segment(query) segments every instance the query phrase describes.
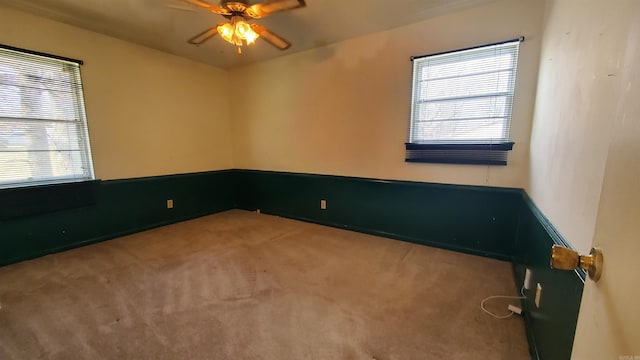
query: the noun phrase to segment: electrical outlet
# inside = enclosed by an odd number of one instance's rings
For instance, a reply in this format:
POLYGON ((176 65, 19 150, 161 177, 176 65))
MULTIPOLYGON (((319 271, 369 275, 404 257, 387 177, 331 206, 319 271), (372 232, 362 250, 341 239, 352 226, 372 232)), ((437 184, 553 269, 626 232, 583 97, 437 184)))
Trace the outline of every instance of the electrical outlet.
POLYGON ((322 210, 326 210, 327 208, 327 201, 324 199, 323 198, 320 202, 320 207, 322 210))
POLYGON ((174 201, 171 199, 167 199, 166 206, 167 204, 167 209, 173 209, 174 205, 174 201))
POLYGON ((527 268, 525 274, 524 283, 523 285, 525 289, 530 290, 531 288, 532 273, 530 269, 527 268))
POLYGON ((539 308, 540 306, 541 295, 542 291, 542 287, 540 283, 538 283, 536 288, 535 303, 536 307, 539 308))

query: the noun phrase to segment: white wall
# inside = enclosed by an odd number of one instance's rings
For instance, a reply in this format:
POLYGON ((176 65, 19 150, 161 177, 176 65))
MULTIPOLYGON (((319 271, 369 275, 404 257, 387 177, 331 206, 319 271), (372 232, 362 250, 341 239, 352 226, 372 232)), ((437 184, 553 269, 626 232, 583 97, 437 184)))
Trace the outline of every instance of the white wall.
POLYGON ((213 67, 24 13, 0 6, 0 43, 37 51, 84 60, 86 64, 81 68, 96 178, 114 179, 226 169, 233 167, 232 142, 229 112, 229 100, 226 90, 228 83, 228 72, 213 67))
POLYGON ((527 177, 529 141, 537 75, 544 2, 537 0, 509 0, 497 2, 395 29, 349 40, 336 44, 232 70, 232 117, 234 136, 234 160, 237 168, 341 175, 434 182, 519 187, 523 187, 527 177), (517 143, 509 155, 509 166, 502 167, 426 164, 408 164, 403 161, 409 119, 412 67, 409 56, 452 50, 514 38, 522 35, 528 39, 522 44, 511 137, 517 143))
POLYGON ((628 25, 620 22, 626 14, 624 4, 629 1, 617 0, 611 3, 598 0, 563 0, 548 2, 544 38, 541 53, 540 74, 531 143, 531 165, 529 183, 526 189, 533 200, 569 242, 582 252, 588 252, 592 241, 607 155, 612 131, 613 117, 622 85, 619 71, 624 62, 628 25))

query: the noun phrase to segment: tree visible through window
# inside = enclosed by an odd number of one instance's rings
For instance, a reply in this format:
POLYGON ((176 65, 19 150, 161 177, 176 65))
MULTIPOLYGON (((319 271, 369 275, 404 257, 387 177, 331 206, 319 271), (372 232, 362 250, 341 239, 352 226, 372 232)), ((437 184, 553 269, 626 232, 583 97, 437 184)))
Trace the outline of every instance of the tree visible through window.
POLYGON ((495 152, 510 150, 512 145, 509 138, 519 48, 519 44, 522 39, 446 53, 413 58, 414 66, 412 107, 407 161, 478 163, 487 163, 506 164, 506 155, 495 152), (489 154, 491 159, 484 159, 489 154))
POLYGON ((13 48, 0 48, 0 188, 88 180, 94 179, 83 98, 79 63, 20 51, 13 48))

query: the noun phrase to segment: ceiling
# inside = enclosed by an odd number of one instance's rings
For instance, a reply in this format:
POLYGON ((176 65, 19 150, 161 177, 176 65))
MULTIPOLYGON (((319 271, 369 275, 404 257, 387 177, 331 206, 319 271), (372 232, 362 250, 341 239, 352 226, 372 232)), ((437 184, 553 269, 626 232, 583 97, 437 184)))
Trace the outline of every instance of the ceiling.
MULTIPOLYGON (((103 34, 223 68, 236 67, 330 44, 369 33, 373 33, 416 22, 432 17, 493 1, 487 0, 306 0, 307 7, 275 14, 258 21, 293 44, 289 50, 280 51, 260 40, 253 46, 245 48, 242 55, 238 55, 235 47, 216 36, 201 46, 189 45, 186 40, 224 20, 221 16, 191 6, 179 0, 0 0, 0 4, 103 34), (167 5, 179 5, 186 8, 191 7, 196 11, 183 11, 171 9, 167 5)), ((211 4, 218 4, 218 0, 211 0, 211 4)), ((260 2, 253 0, 251 4, 260 2)))

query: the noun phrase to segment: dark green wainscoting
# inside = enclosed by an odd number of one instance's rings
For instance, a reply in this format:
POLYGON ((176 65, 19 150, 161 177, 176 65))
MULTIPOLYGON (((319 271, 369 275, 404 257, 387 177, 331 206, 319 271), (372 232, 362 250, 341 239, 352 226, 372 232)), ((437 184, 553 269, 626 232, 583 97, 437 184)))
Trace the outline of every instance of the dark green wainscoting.
POLYGON ((519 213, 517 237, 513 255, 514 271, 517 287, 523 287, 526 269, 530 270, 532 274, 530 290, 525 290, 526 299, 523 303, 527 333, 533 359, 551 360, 556 359, 570 359, 586 273, 582 270, 570 271, 559 271, 550 269, 550 256, 551 248, 554 244, 571 248, 551 223, 532 202, 524 191, 521 202, 522 207, 519 213), (542 286, 542 294, 539 309, 534 303, 536 283, 542 286))
POLYGON ((551 245, 556 244, 570 247, 531 201, 523 190, 488 187, 451 185, 304 174, 243 170, 237 170, 237 207, 301 220, 499 259, 511 261, 514 265, 514 274, 518 290, 523 286, 526 267, 532 271, 533 290, 525 290, 526 298, 523 303, 527 333, 533 359, 561 360, 570 358, 584 281, 584 273, 551 270, 549 264, 551 245), (543 290, 539 309, 534 304, 535 286, 539 282, 543 290), (320 210, 320 199, 327 199, 327 210, 320 210))
POLYGON ((0 216, 0 266, 124 235, 167 224, 234 208, 235 198, 233 191, 234 172, 230 170, 133 179, 91 182, 90 186, 75 185, 61 186, 44 186, 0 191, 0 202, 2 209, 0 216), (166 209, 166 199, 174 199, 174 209, 166 209), (79 201, 78 197, 89 198, 86 202, 79 201))
POLYGON ((514 264, 514 275, 518 289, 522 286, 526 267, 532 271, 533 290, 525 290, 527 298, 523 303, 527 333, 533 358, 549 360, 570 358, 584 281, 584 273, 555 271, 549 268, 550 247, 554 244, 568 245, 521 189, 453 185, 306 174, 243 170, 226 170, 212 172, 96 182, 88 184, 0 191, 0 266, 175 222, 230 209, 260 210, 265 213, 509 261, 514 264), (541 283, 543 289, 540 309, 533 302, 536 283, 541 283), (166 209, 166 199, 174 199, 175 209, 166 209), (321 199, 327 200, 327 210, 320 209, 321 199))
POLYGON ((511 260, 517 223, 518 200, 521 196, 521 190, 471 186, 448 185, 400 181, 387 181, 361 178, 238 170, 238 207, 248 210, 260 210, 265 213, 297 219, 428 245, 505 260, 511 260), (327 200, 327 210, 320 210, 321 199, 327 200))

